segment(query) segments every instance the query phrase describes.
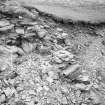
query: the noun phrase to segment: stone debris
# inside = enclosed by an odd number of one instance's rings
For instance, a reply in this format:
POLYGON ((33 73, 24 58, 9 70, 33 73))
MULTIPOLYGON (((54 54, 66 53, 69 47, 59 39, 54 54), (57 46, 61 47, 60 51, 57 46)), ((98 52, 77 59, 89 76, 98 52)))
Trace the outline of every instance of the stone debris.
POLYGON ((24 34, 25 32, 24 33, 24 28, 17 28, 16 31, 17 34, 24 34))
POLYGON ((66 33, 62 33, 62 35, 61 35, 63 39, 67 38, 68 34, 66 33))
POLYGON ((0 99, 0 103, 2 103, 6 100, 6 96, 3 94, 1 94, 0 99))
POLYGON ((36 45, 35 44, 27 43, 29 42, 24 42, 22 45, 23 50, 25 53, 29 53, 33 51, 34 49, 35 51, 36 45))
POLYGON ((10 22, 6 20, 1 20, 0 23, 0 27, 3 27, 11 25, 10 24, 10 22))
POLYGON ((44 38, 47 34, 47 31, 43 29, 40 29, 40 31, 38 31, 38 35, 40 38, 44 38))
POLYGON ((12 24, 4 27, 2 27, 0 28, 0 32, 6 32, 14 28, 14 25, 12 24))
POLYGON ((40 54, 43 55, 50 55, 51 53, 51 46, 40 46, 39 51, 40 54))
POLYGON ((21 24, 19 25, 24 26, 33 26, 39 24, 36 22, 28 20, 25 20, 19 23, 21 24))
POLYGON ((94 104, 100 104, 102 100, 101 99, 99 95, 100 94, 95 93, 97 92, 91 91, 90 92, 91 99, 92 99, 94 104))
POLYGON ((13 14, 25 17, 30 18, 36 20, 34 19, 38 18, 38 14, 36 14, 38 13, 34 14, 20 5, 19 3, 14 1, 15 2, 11 1, 9 1, 5 3, 0 9, 1 12, 6 13, 12 15, 13 14))
POLYGON ((59 32, 63 32, 63 30, 64 29, 60 28, 55 29, 59 32))
POLYGON ((4 92, 7 97, 11 97, 15 91, 15 90, 8 87, 9 88, 7 88, 3 90, 4 92))
POLYGON ((82 81, 89 81, 90 79, 89 80, 89 75, 87 74, 83 74, 79 76, 78 79, 82 81))
POLYGON ((74 55, 71 53, 65 50, 58 50, 60 51, 56 51, 54 54, 54 60, 56 63, 60 63, 69 61, 73 59, 74 55))
POLYGON ((80 68, 80 65, 79 64, 75 64, 70 66, 69 67, 61 73, 64 73, 62 74, 68 75, 74 72, 80 68))
POLYGON ((105 63, 104 50, 105 46, 104 41, 104 36, 105 32, 100 30, 105 30, 103 24, 100 28, 88 25, 81 24, 77 24, 73 23, 72 25, 65 22, 63 23, 54 19, 47 15, 42 13, 36 9, 28 7, 24 7, 17 2, 8 0, 0 4, 0 33, 1 31, 0 40, 0 105, 101 105, 105 105, 105 95, 104 89, 105 91, 105 78, 104 73, 105 63), (94 35, 99 34, 96 36, 94 35))

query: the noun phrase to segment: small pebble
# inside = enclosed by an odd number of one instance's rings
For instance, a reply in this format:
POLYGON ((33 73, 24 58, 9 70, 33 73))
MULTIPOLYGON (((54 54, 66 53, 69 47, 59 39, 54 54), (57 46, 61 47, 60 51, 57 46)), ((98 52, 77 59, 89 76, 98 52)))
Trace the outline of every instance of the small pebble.
POLYGON ((19 19, 23 19, 23 17, 21 16, 19 16, 19 19))

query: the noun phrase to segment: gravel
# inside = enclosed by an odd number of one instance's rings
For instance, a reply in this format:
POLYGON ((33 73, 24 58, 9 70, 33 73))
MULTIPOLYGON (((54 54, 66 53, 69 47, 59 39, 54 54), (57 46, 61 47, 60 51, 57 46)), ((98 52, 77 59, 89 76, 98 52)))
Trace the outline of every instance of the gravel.
POLYGON ((59 23, 57 20, 56 22, 50 17, 46 15, 41 15, 43 14, 38 12, 34 9, 30 8, 32 9, 22 7, 17 3, 13 2, 13 4, 8 1, 10 3, 2 4, 8 10, 4 10, 1 14, 0 27, 1 32, 0 39, 1 43, 0 44, 0 105, 75 105, 91 105, 100 104, 104 105, 105 101, 105 94, 104 90, 105 84, 105 78, 104 73, 105 63, 104 50, 105 46, 103 42, 104 37, 100 36, 102 33, 104 36, 104 31, 99 30, 104 30, 105 26, 92 26, 89 24, 65 24, 59 23), (99 33, 97 36, 90 34, 93 32, 99 33), (38 17, 33 19, 34 15, 38 17), (23 9, 20 15, 19 12, 23 9), (15 5, 17 8, 16 10, 15 5), (95 29, 91 28, 94 27, 95 29))

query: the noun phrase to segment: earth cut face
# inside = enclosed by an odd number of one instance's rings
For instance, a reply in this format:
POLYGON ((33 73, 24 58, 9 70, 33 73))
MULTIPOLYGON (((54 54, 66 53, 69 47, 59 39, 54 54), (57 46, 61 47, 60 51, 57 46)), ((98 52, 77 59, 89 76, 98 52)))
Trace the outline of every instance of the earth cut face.
POLYGON ((46 1, 48 0, 40 0, 42 1, 36 0, 38 1, 30 0, 26 0, 28 1, 22 0, 17 0, 23 4, 21 5, 25 5, 34 7, 38 9, 38 10, 47 14, 51 14, 51 15, 59 17, 66 20, 81 21, 93 23, 97 23, 104 22, 105 20, 105 5, 104 7, 105 2, 103 1, 93 0, 95 1, 85 0, 78 1, 68 0, 63 0, 59 1, 59 0, 58 1, 50 0, 46 1))

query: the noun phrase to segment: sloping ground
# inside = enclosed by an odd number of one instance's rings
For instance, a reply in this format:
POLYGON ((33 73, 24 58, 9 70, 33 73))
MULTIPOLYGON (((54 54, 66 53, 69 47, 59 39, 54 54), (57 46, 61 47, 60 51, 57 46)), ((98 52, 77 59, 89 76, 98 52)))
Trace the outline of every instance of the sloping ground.
POLYGON ((7 2, 0 6, 0 19, 1 17, 0 24, 0 105, 105 105, 105 36, 104 38, 105 32, 105 25, 100 25, 98 26, 80 23, 75 24, 71 23, 72 24, 63 24, 53 20, 52 18, 44 15, 44 16, 40 13, 36 12, 34 8, 29 10, 20 6, 18 3, 10 5, 13 2, 7 2))
POLYGON ((50 15, 55 16, 59 18, 61 18, 65 20, 74 21, 76 22, 81 21, 93 23, 96 23, 105 22, 105 2, 103 0, 99 1, 101 0, 77 0, 79 1, 71 0, 26 0, 28 1, 24 0, 16 0, 18 1, 24 6, 29 7, 33 7, 39 10, 40 11, 50 15))

